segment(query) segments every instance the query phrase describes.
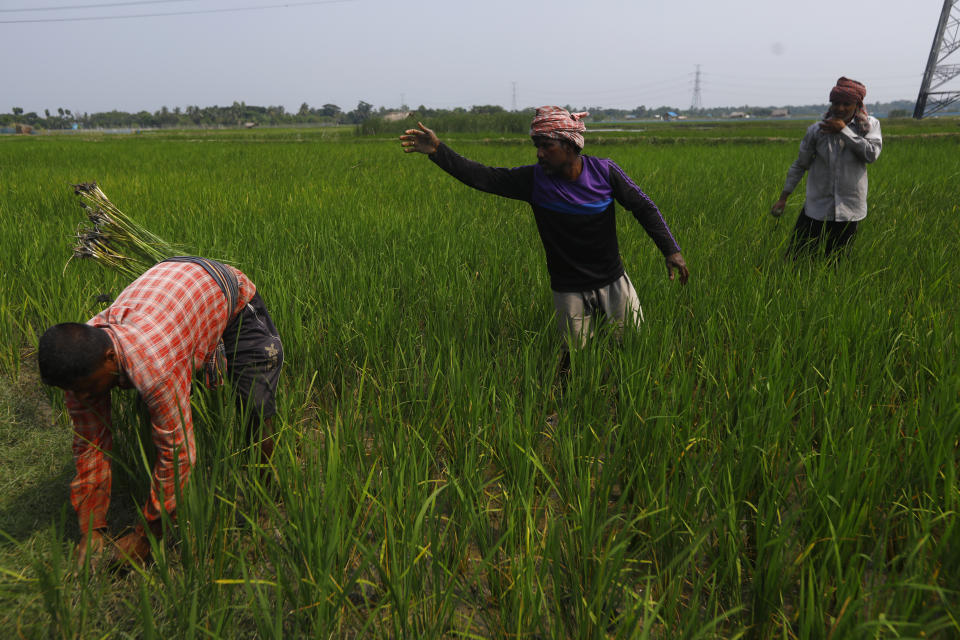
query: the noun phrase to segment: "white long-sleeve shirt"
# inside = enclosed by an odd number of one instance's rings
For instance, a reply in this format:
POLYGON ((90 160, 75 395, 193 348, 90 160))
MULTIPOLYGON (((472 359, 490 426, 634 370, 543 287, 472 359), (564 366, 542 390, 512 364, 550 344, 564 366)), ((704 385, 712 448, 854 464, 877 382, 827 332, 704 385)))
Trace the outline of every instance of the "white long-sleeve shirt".
POLYGON ((828 133, 820 130, 820 123, 815 123, 808 128, 801 142, 798 156, 788 171, 783 193, 791 194, 807 171, 805 214, 812 219, 827 221, 859 221, 867 216, 867 164, 874 162, 880 155, 882 144, 880 123, 876 118, 868 116, 870 130, 862 136, 858 124, 852 123, 836 133, 828 133))

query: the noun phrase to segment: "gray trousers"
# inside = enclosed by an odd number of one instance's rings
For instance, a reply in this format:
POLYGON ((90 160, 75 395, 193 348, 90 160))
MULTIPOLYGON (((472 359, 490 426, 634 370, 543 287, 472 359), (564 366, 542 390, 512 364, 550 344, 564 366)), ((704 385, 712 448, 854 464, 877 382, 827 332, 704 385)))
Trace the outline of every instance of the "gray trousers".
POLYGON ((604 318, 616 324, 614 331, 618 339, 622 337, 624 324, 628 323, 633 326, 639 328, 643 321, 643 312, 636 292, 628 276, 625 272, 619 279, 602 288, 576 292, 553 292, 554 305, 559 329, 570 348, 575 350, 584 347, 588 339, 594 335, 596 325, 604 318))

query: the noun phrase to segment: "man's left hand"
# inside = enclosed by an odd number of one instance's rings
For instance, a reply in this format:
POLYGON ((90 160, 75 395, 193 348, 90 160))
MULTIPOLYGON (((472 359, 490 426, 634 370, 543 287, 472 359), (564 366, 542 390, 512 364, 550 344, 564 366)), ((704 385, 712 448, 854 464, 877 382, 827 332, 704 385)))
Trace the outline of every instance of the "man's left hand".
POLYGON ((134 564, 142 565, 150 558, 151 552, 151 543, 146 531, 142 525, 136 525, 134 531, 122 537, 115 542, 114 565, 121 566, 129 563, 134 564))
POLYGON ((689 271, 681 254, 682 253, 677 252, 666 257, 666 262, 669 278, 672 282, 675 278, 674 270, 675 268, 679 271, 681 285, 686 285, 689 277, 689 271))

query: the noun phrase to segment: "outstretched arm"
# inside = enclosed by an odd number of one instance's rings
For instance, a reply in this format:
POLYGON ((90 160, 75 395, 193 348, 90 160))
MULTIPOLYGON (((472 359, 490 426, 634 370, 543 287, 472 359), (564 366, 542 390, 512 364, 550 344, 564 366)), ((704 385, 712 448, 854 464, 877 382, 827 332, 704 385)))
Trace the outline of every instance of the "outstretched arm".
POLYGON ((440 141, 433 131, 418 122, 418 129, 407 129, 400 137, 401 145, 405 153, 417 152, 427 154, 432 161, 445 171, 467 185, 481 191, 514 199, 529 201, 533 171, 532 165, 510 169, 487 166, 460 156, 440 141))
POLYGON ((407 129, 404 134, 400 136, 401 144, 403 151, 407 153, 418 152, 430 155, 436 152, 439 147, 440 142, 438 138, 432 130, 426 127, 419 121, 417 129, 407 129))

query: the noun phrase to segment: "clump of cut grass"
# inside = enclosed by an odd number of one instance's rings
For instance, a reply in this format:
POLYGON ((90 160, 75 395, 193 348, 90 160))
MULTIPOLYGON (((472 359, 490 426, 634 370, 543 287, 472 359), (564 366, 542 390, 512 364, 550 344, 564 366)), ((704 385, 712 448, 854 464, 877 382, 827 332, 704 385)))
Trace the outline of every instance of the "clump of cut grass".
POLYGON ((180 255, 184 252, 143 227, 114 205, 95 182, 73 184, 74 194, 82 199, 81 206, 86 212, 88 219, 94 224, 93 228, 78 228, 76 235, 77 244, 74 248, 71 258, 92 259, 133 279, 139 276, 154 264, 172 256, 180 255))

